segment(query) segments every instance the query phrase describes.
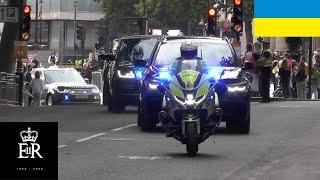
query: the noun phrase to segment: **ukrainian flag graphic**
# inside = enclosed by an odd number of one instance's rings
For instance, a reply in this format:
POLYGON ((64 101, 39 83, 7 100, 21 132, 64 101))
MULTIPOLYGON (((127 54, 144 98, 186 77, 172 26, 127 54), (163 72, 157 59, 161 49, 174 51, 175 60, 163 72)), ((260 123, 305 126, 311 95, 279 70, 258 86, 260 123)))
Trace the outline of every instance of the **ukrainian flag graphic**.
POLYGON ((254 35, 258 37, 258 36, 277 37, 320 37, 320 0, 254 0, 254 35))

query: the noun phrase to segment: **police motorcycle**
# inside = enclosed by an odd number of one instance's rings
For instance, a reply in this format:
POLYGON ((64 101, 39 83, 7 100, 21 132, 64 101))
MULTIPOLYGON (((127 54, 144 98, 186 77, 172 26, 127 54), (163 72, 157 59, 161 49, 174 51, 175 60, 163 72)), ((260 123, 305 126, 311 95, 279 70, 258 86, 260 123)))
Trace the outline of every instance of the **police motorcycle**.
POLYGON ((159 92, 164 94, 162 106, 163 110, 158 114, 162 128, 168 132, 167 137, 173 137, 177 140, 186 145, 187 154, 192 157, 197 155, 198 149, 198 145, 203 142, 209 137, 214 134, 219 125, 222 118, 222 109, 219 108, 219 96, 216 90, 219 86, 219 82, 216 80, 210 77, 210 71, 201 57, 197 57, 197 46, 190 44, 183 44, 180 49, 181 51, 181 57, 175 60, 169 68, 168 74, 160 72, 160 76, 170 76, 169 80, 160 83, 158 87, 159 92))

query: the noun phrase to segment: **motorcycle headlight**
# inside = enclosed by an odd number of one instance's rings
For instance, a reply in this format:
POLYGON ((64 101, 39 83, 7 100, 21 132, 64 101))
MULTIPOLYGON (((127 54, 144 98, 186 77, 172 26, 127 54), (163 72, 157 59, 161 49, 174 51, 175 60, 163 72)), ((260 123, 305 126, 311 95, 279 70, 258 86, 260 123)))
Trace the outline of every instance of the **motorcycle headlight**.
POLYGON ((135 75, 133 71, 125 72, 121 72, 119 69, 117 72, 119 77, 121 78, 128 79, 134 79, 135 77, 135 75))
POLYGON ((186 101, 185 100, 186 105, 191 105, 195 104, 195 102, 194 98, 192 94, 187 94, 186 101))

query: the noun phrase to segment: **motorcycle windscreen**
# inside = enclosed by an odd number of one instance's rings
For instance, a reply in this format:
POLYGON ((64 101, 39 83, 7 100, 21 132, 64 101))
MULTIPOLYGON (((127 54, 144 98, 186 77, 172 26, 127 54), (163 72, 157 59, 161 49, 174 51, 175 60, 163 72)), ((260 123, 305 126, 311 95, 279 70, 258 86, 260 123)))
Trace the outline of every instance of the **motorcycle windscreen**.
POLYGON ((180 85, 184 88, 188 90, 193 90, 197 85, 199 81, 200 75, 203 70, 203 66, 201 60, 195 59, 193 60, 180 60, 178 64, 177 63, 177 68, 176 70, 177 76, 180 81, 180 85))

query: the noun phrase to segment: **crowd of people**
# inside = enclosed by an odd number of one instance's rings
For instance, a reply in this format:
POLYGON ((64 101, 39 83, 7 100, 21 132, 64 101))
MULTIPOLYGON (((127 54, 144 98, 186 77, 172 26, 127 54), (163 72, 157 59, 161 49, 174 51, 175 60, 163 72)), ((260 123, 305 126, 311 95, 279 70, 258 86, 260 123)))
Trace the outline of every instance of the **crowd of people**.
POLYGON ((259 42, 247 45, 247 50, 242 59, 242 62, 248 61, 252 63, 254 68, 249 71, 253 75, 253 80, 251 84, 251 91, 253 92, 253 96, 262 96, 262 102, 270 102, 270 96, 280 96, 286 98, 298 98, 303 99, 307 98, 307 85, 310 80, 311 82, 311 98, 316 99, 320 98, 318 93, 320 86, 320 54, 316 51, 314 52, 311 72, 309 72, 309 65, 306 56, 302 56, 298 59, 294 59, 289 52, 272 52, 270 51, 268 42, 259 42), (270 93, 270 88, 274 89, 271 95, 270 93))

